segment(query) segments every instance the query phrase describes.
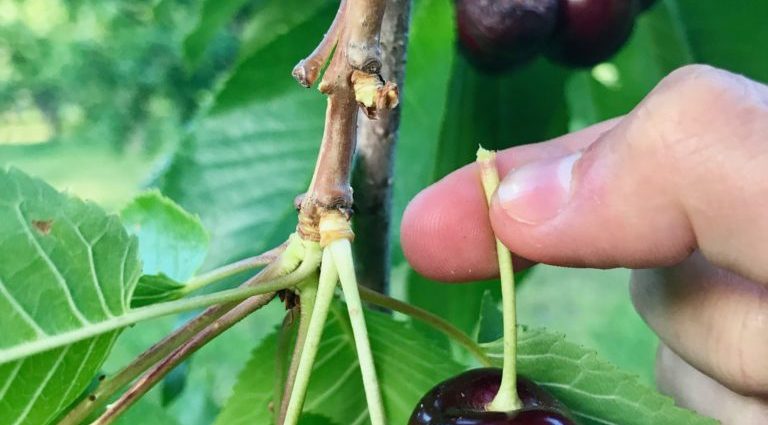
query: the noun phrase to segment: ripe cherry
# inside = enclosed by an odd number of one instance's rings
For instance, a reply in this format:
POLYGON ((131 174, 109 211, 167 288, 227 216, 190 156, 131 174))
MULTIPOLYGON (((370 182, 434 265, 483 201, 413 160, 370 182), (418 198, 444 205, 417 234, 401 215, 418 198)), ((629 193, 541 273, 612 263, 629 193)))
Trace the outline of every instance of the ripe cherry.
POLYGON ((547 54, 551 59, 569 66, 592 66, 607 59, 617 52, 628 39, 633 29, 637 6, 634 0, 559 0, 559 12, 557 29, 547 50, 547 54))
POLYGON ((575 425, 574 421, 569 418, 566 408, 556 399, 532 382, 526 379, 518 377, 517 386, 518 394, 523 404, 523 408, 514 412, 489 412, 484 409, 493 400, 501 381, 501 369, 487 368, 471 370, 438 384, 420 400, 409 421, 409 425, 575 425))
POLYGON ((456 8, 460 51, 477 67, 488 72, 497 72, 506 70, 530 60, 542 51, 554 30, 557 19, 558 0, 456 0, 456 8))

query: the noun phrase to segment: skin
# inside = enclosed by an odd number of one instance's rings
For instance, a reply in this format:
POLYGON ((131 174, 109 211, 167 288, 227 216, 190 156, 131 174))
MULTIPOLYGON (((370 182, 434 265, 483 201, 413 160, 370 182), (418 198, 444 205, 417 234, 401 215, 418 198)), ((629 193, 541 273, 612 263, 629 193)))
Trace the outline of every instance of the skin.
POLYGON ((503 181, 493 200, 489 220, 475 165, 468 165, 421 192, 408 206, 401 227, 402 247, 415 270, 437 280, 457 282, 488 278, 497 275, 493 245, 493 231, 522 262, 538 262, 570 267, 633 268, 631 291, 635 307, 662 341, 657 364, 657 379, 660 389, 674 396, 679 403, 722 420, 724 424, 748 425, 768 423, 768 170, 768 86, 708 66, 694 65, 673 72, 627 115, 546 142, 509 149, 498 154, 498 163, 503 181), (462 250, 446 250, 445 246, 462 246, 462 250))

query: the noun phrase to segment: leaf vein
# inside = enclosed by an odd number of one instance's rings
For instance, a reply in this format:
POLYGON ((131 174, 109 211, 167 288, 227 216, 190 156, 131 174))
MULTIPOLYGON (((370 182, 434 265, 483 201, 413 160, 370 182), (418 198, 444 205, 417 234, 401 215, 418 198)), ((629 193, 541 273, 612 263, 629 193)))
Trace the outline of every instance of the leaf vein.
POLYGON ((4 384, 2 390, 0 390, 0 400, 2 400, 14 381, 18 373, 26 359, 19 360, 11 373, 4 384))
POLYGON ((37 323, 31 316, 7 289, 6 285, 0 277, 0 293, 8 300, 11 305, 28 325, 32 328, 38 338, 47 336, 47 334, 37 323))
POLYGON ((355 371, 358 367, 358 361, 353 361, 342 374, 340 374, 335 382, 332 386, 326 388, 322 393, 315 397, 313 399, 310 403, 307 403, 307 410, 311 410, 320 405, 331 395, 335 393, 337 389, 341 387, 347 380, 351 378, 355 371))
POLYGON ((15 204, 15 211, 18 219, 25 234, 30 242, 34 247, 38 254, 48 266, 56 278, 56 281, 64 292, 66 301, 75 317, 84 325, 91 323, 79 309, 75 302, 69 287, 64 277, 50 258, 44 251, 37 240, 32 233, 26 218, 21 211, 20 204, 15 204))
POLYGON ((32 408, 46 387, 50 380, 55 374, 72 345, 65 347, 61 352, 53 365, 33 395, 27 402, 25 407, 13 425, 18 425, 24 422, 31 411, 32 408))
POLYGON ((56 411, 60 411, 64 407, 64 403, 67 402, 71 392, 80 376, 84 367, 88 362, 93 351, 95 344, 99 337, 95 337, 89 342, 88 349, 79 366, 75 374, 71 380, 71 384, 69 386, 61 399, 56 411))
POLYGON ((97 294, 102 309, 107 317, 114 317, 115 315, 108 306, 105 299, 102 286, 101 281, 96 272, 95 267, 93 247, 107 232, 106 227, 103 231, 94 241, 88 242, 82 233, 80 227, 65 217, 65 220, 71 224, 76 234, 86 249, 88 258, 90 272, 93 284, 97 294))

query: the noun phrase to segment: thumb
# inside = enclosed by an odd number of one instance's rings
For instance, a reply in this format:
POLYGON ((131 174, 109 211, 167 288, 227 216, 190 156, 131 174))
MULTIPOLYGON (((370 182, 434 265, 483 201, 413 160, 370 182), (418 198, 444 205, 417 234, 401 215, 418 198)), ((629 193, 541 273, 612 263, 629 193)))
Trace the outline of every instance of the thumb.
POLYGON ((671 74, 633 111, 584 150, 559 157, 529 163, 508 173, 497 191, 491 211, 491 223, 498 237, 515 253, 534 261, 573 266, 646 268, 677 264, 697 248, 712 262, 762 282, 768 282, 768 250, 762 249, 768 236, 768 88, 739 76, 704 66, 688 66, 671 74))

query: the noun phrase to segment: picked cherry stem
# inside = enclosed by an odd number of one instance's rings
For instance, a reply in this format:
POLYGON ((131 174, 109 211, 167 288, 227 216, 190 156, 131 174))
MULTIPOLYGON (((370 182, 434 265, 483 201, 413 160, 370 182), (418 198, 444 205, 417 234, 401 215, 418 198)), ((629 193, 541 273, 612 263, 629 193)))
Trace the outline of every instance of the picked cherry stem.
MULTIPOLYGON (((490 411, 508 412, 518 410, 523 406, 517 392, 516 351, 517 345, 517 331, 514 270, 510 251, 496 238, 496 248, 499 267, 502 296, 503 326, 503 366, 502 377, 499 389, 496 395, 486 408, 490 411)), ((480 147, 477 152, 477 162, 479 166, 481 181, 489 208, 492 197, 500 182, 498 171, 496 167, 496 153, 480 147)))

